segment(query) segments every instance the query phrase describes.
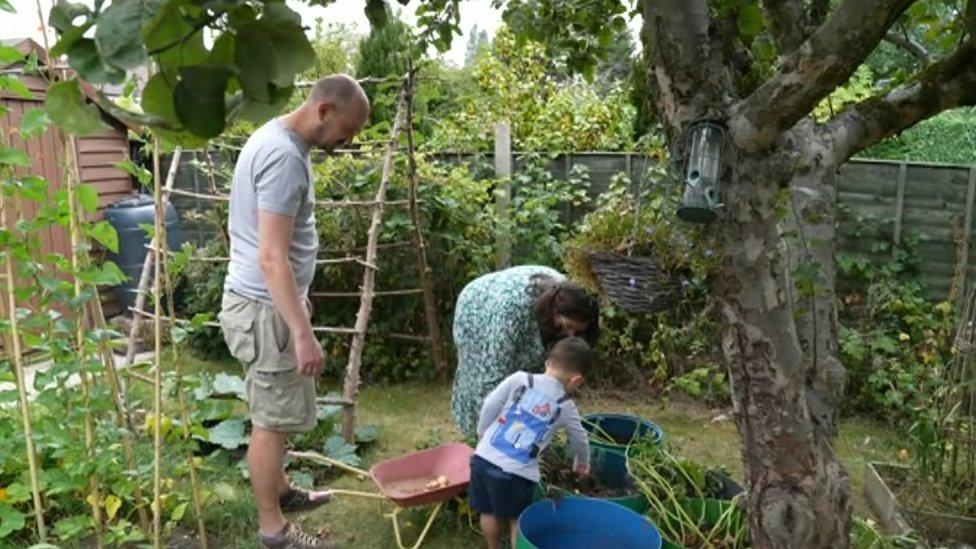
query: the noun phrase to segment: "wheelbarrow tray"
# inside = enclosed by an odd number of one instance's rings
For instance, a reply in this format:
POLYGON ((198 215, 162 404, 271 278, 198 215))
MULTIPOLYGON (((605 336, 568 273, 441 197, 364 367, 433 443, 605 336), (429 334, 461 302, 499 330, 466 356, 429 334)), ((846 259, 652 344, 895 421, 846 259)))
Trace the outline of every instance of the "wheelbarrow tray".
POLYGON ((381 493, 400 507, 406 507, 450 500, 464 491, 470 481, 470 460, 474 450, 468 445, 461 443, 451 443, 444 445, 379 462, 372 466, 368 472, 381 493), (441 476, 447 477, 447 485, 440 488, 428 489, 427 484, 441 476))

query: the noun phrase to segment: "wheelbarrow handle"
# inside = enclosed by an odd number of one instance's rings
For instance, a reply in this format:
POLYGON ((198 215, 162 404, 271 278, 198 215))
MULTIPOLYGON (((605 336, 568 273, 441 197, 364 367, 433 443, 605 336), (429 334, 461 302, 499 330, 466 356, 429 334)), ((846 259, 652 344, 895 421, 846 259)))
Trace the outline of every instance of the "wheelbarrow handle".
POLYGON ((333 495, 350 496, 385 500, 387 498, 381 494, 376 493, 341 489, 330 489, 329 493, 333 495))
POLYGON ((286 454, 290 457, 298 459, 304 459, 331 466, 353 473, 362 479, 369 477, 369 472, 349 465, 337 460, 328 457, 316 452, 310 451, 290 451, 286 454))

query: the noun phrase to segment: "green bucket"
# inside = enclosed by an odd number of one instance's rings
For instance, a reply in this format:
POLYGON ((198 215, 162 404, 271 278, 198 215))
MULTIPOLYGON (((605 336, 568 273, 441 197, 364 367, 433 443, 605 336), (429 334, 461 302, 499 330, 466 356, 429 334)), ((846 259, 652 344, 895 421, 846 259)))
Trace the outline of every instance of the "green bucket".
POLYGON ((642 514, 648 509, 649 504, 648 500, 644 494, 639 492, 623 496, 602 498, 595 496, 576 494, 562 488, 538 483, 533 491, 533 501, 538 501, 546 498, 548 494, 554 493, 564 497, 590 497, 595 499, 599 499, 620 505, 633 511, 642 514))
MULTIPOLYGON (((733 501, 725 500, 689 498, 678 500, 681 507, 692 517, 700 517, 699 526, 717 523, 721 516, 733 505, 733 501)), ((666 537, 667 528, 661 528, 662 536, 662 549, 685 549, 685 546, 666 537)), ((735 513, 732 519, 735 528, 741 527, 745 520, 745 515, 740 511, 735 513)), ((650 517, 658 524, 658 517, 650 517)))
POLYGON ((595 475, 606 486, 617 487, 625 485, 628 480, 628 476, 626 451, 630 442, 638 438, 650 437, 654 444, 661 447, 664 437, 663 430, 652 421, 631 415, 607 413, 599 413, 583 416, 583 426, 588 432, 608 435, 615 442, 590 440, 591 466, 595 475))

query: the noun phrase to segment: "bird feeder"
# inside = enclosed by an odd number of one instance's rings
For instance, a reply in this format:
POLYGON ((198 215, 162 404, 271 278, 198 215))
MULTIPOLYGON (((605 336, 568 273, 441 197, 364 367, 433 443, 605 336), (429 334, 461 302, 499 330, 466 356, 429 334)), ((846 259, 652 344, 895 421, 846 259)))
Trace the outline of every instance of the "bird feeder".
POLYGON ((724 168, 727 133, 722 125, 708 121, 699 121, 692 124, 688 132, 686 146, 687 156, 685 160, 684 178, 685 188, 680 206, 677 211, 678 217, 686 222, 707 223, 717 219, 717 210, 721 205, 719 201, 720 193, 720 181, 724 168))

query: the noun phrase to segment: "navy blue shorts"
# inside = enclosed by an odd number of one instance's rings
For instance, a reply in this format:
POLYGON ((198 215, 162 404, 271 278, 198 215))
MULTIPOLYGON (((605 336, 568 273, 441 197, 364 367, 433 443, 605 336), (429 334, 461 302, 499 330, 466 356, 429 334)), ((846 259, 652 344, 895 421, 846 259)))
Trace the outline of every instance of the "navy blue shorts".
POLYGON ((522 477, 508 473, 478 455, 473 455, 470 464, 471 472, 468 490, 469 496, 469 505, 473 510, 483 514, 491 515, 504 520, 513 520, 518 518, 522 511, 532 503, 535 482, 522 477))

